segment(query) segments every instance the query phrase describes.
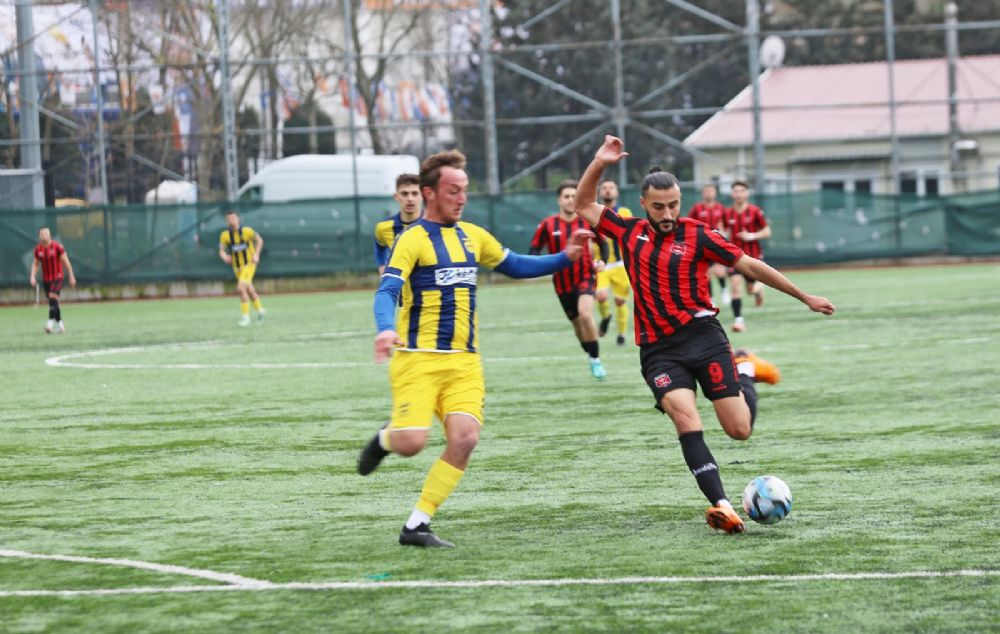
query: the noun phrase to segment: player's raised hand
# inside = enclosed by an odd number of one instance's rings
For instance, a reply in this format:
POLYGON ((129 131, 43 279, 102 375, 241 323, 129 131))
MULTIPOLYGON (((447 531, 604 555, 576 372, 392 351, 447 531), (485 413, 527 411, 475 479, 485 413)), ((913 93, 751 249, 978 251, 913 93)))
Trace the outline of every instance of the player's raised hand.
POLYGON ((582 257, 585 249, 590 250, 590 240, 594 237, 594 233, 586 229, 577 229, 571 235, 566 247, 564 248, 563 252, 571 261, 576 262, 582 257))
POLYGON ((624 146, 622 140, 611 135, 606 135, 603 144, 595 154, 595 159, 606 164, 610 164, 618 162, 628 155, 624 150, 624 146))
POLYGON ((825 315, 831 315, 834 313, 835 309, 834 305, 826 298, 807 294, 805 302, 810 309, 815 312, 819 312, 825 315))
POLYGON ((386 330, 381 332, 376 336, 374 345, 375 359, 376 363, 380 363, 386 361, 392 354, 394 347, 404 345, 404 343, 397 333, 391 330, 386 330))

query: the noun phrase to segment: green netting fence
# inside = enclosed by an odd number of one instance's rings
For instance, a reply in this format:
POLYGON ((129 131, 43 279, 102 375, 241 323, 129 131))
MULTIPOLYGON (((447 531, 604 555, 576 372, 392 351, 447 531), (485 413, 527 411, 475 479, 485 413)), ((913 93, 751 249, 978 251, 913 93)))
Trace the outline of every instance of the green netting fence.
MULTIPOLYGON (((991 191, 943 197, 889 196, 819 191, 755 198, 767 214, 774 235, 764 244, 767 260, 778 265, 808 265, 860 259, 891 258, 927 255, 1000 255, 1000 191, 991 191)), ((219 232, 224 228, 223 209, 217 202, 191 205, 142 205, 32 210, 0 210, 0 286, 26 286, 38 228, 49 225, 55 237, 65 245, 81 282, 106 284, 158 282, 180 280, 230 280, 231 272, 217 257, 219 232)), ((393 205, 390 197, 304 201, 237 206, 246 224, 258 230, 266 241, 258 277, 294 277, 374 270, 372 231, 376 222, 386 217, 393 205)), ((553 191, 502 194, 496 197, 473 195, 463 217, 489 229, 508 247, 524 253, 539 219, 557 210, 553 191)), ((621 202, 640 213, 636 188, 624 188, 621 202)), ((698 199, 697 191, 684 191, 685 210, 698 199)))

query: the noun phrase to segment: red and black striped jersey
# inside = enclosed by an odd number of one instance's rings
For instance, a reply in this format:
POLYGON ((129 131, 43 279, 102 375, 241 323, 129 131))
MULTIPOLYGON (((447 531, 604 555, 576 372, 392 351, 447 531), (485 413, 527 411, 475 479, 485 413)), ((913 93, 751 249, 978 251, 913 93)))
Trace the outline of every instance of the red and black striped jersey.
POLYGON ((668 337, 699 316, 719 313, 712 303, 707 271, 711 262, 733 266, 744 253, 717 231, 689 218, 678 218, 676 231, 664 236, 659 235, 645 218, 622 218, 606 207, 597 228, 599 234, 615 239, 620 244, 625 264, 634 292, 635 340, 640 345, 649 344, 668 337))
POLYGON ((713 229, 717 229, 724 228, 727 215, 727 210, 721 203, 717 202, 707 206, 704 202, 700 201, 692 206, 686 216, 704 223, 713 229))
POLYGON ((47 246, 41 243, 37 244, 34 251, 34 256, 41 264, 44 282, 50 282, 64 277, 62 262, 61 258, 65 252, 64 247, 57 241, 51 240, 47 246))
POLYGON ((750 204, 741 213, 732 208, 726 209, 726 222, 731 241, 748 255, 760 259, 764 254, 759 240, 745 242, 738 239, 738 234, 743 231, 752 232, 757 232, 768 226, 763 212, 758 206, 750 204))
MULTIPOLYGON (((578 215, 571 221, 564 220, 557 214, 543 219, 537 228, 531 242, 531 252, 539 252, 546 248, 550 254, 560 253, 566 246, 573 232, 580 229, 591 230, 590 225, 578 215)), ((575 291, 581 288, 593 288, 595 283, 595 275, 593 267, 593 256, 590 248, 585 248, 583 256, 569 267, 554 274, 552 279, 557 293, 561 294, 575 291)))

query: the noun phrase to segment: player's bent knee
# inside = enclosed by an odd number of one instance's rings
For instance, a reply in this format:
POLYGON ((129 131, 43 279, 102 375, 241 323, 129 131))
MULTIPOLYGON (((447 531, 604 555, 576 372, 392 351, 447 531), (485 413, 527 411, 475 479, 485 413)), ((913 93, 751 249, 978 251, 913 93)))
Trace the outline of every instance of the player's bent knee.
POLYGON ((390 442, 393 451, 401 456, 408 457, 418 454, 425 447, 428 437, 428 433, 424 431, 406 430, 393 430, 390 442))
POLYGON ((725 432, 728 436, 736 440, 746 440, 751 436, 752 430, 749 413, 748 411, 746 416, 742 416, 731 418, 725 421, 720 421, 725 432))
POLYGON ((448 445, 460 454, 469 455, 474 450, 478 443, 479 437, 479 428, 478 427, 465 427, 455 432, 448 435, 448 445))

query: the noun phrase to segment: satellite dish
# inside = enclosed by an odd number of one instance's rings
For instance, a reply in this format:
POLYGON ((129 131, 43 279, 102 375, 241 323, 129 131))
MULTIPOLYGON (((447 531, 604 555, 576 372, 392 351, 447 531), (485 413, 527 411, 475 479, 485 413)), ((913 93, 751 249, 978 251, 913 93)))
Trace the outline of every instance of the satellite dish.
POLYGON ((759 52, 760 64, 766 68, 771 68, 780 67, 783 62, 785 54, 785 45, 782 39, 775 35, 770 35, 761 42, 759 52))

